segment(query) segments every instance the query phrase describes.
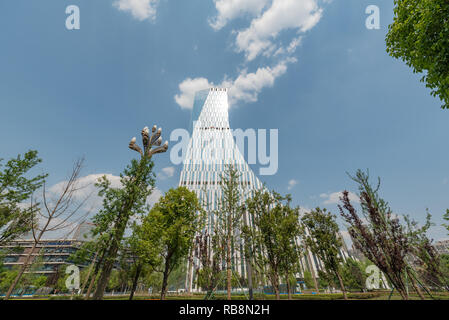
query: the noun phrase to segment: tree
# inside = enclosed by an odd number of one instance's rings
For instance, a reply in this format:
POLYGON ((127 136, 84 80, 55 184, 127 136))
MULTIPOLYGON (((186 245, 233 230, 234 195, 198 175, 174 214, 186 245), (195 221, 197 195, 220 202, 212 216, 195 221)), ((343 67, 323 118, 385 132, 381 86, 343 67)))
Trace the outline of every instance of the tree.
POLYGON ((104 251, 100 260, 101 268, 98 269, 100 273, 96 289, 93 298, 98 300, 102 299, 122 240, 126 229, 129 225, 130 219, 135 216, 143 213, 148 210, 147 199, 152 192, 155 184, 153 169, 152 155, 167 151, 168 147, 168 141, 161 147, 162 140, 161 136, 162 128, 157 129, 154 125, 151 138, 147 126, 141 132, 144 149, 142 150, 136 143, 136 138, 134 137, 129 144, 129 148, 138 152, 141 156, 140 160, 133 159, 120 176, 121 188, 114 188, 104 175, 96 185, 99 189, 99 196, 103 197, 103 207, 93 220, 97 227, 94 234, 102 234, 105 240, 104 251), (160 146, 160 147, 153 148, 153 146, 160 146))
POLYGON ((340 254, 340 251, 343 245, 341 237, 339 235, 339 229, 335 215, 325 209, 320 209, 318 206, 316 209, 304 214, 301 219, 303 226, 303 235, 304 241, 309 249, 323 262, 326 273, 334 275, 338 280, 340 286, 345 300, 347 299, 347 296, 341 273, 341 264, 343 260, 340 254))
MULTIPOLYGON (((31 225, 31 229, 33 238, 33 245, 20 268, 16 278, 5 295, 5 300, 9 299, 10 296, 23 275, 27 270, 32 262, 37 247, 44 235, 48 232, 60 231, 70 227, 84 218, 88 213, 73 219, 77 213, 83 206, 88 197, 79 202, 75 201, 77 192, 80 190, 79 179, 83 161, 81 158, 75 162, 71 173, 67 181, 63 182, 60 186, 59 194, 53 199, 49 199, 44 182, 43 185, 43 207, 36 211, 38 219, 34 219, 31 225)), ((69 233, 74 232, 71 229, 69 233)))
POLYGON ((343 282, 346 288, 354 289, 359 291, 363 291, 365 289, 366 281, 367 276, 362 267, 361 263, 349 257, 343 264, 341 269, 342 274, 343 282))
POLYGON ((0 292, 6 292, 14 281, 17 276, 18 272, 17 268, 15 268, 11 270, 3 270, 0 274, 0 292))
POLYGON ((148 273, 152 273, 155 269, 155 268, 161 264, 160 250, 159 239, 155 238, 160 234, 158 232, 150 233, 145 232, 144 226, 134 223, 132 228, 134 233, 126 240, 126 245, 124 251, 126 253, 128 261, 132 261, 131 273, 132 279, 132 285, 129 300, 133 299, 137 286, 140 277, 144 276, 148 273))
POLYGON ((172 271, 178 267, 186 258, 193 245, 193 240, 196 233, 201 229, 203 222, 203 212, 195 193, 184 187, 180 187, 176 189, 171 189, 162 197, 158 201, 143 220, 141 228, 143 234, 148 236, 142 244, 148 247, 157 248, 162 262, 162 270, 163 276, 161 292, 161 299, 164 300, 166 295, 167 289, 168 279, 172 271))
MULTIPOLYGON (((417 221, 411 219, 408 215, 404 216, 405 223, 406 221, 407 233, 411 249, 411 259, 422 279, 428 284, 433 287, 443 288, 449 292, 449 280, 445 275, 442 269, 441 256, 433 246, 431 241, 426 234, 430 227, 434 225, 431 221, 431 216, 429 212, 427 212, 426 223, 420 227, 417 221)), ((419 295, 424 299, 418 287, 413 282, 413 274, 411 277, 412 283, 419 295)), ((411 273, 415 271, 409 268, 408 272, 411 273)))
POLYGON ((311 272, 307 270, 303 271, 303 280, 305 285, 307 289, 314 287, 314 281, 313 281, 311 272))
POLYGON ((240 226, 241 219, 243 212, 241 208, 242 204, 242 187, 240 186, 239 179, 240 175, 233 165, 228 165, 225 171, 221 176, 221 197, 216 214, 217 220, 215 227, 215 232, 221 240, 218 241, 223 241, 226 249, 221 254, 225 257, 226 265, 227 287, 227 299, 231 301, 232 279, 232 266, 233 256, 236 252, 238 245, 236 245, 236 235, 237 231, 240 226))
MULTIPOLYGON (((447 209, 445 214, 443 215, 443 219, 449 222, 449 209, 447 209)), ((449 223, 447 224, 443 224, 443 225, 448 231, 449 233, 449 223)))
POLYGON ((295 241, 300 235, 301 228, 299 222, 299 207, 291 208, 290 205, 291 199, 289 195, 285 198, 286 203, 274 208, 274 215, 278 215, 277 219, 280 224, 279 229, 280 245, 282 257, 280 267, 281 271, 284 276, 287 286, 288 300, 292 299, 292 287, 296 286, 296 275, 300 270, 300 265, 301 247, 296 245, 295 241))
POLYGON ((449 8, 449 2, 446 0, 395 0, 394 19, 393 23, 389 27, 389 31, 386 38, 387 51, 392 57, 402 59, 408 66, 413 68, 414 73, 425 73, 421 80, 426 83, 426 86, 432 90, 431 94, 440 98, 443 103, 442 108, 449 108, 449 30, 448 26, 449 8))
POLYGON ((207 291, 208 298, 212 295, 213 291, 219 284, 223 270, 222 269, 222 265, 224 249, 224 245, 222 244, 218 235, 216 234, 210 236, 207 231, 205 231, 197 235, 195 241, 195 248, 196 257, 199 259, 201 267, 198 271, 197 278, 197 285, 207 291))
POLYGON ((362 254, 379 268, 385 275, 389 281, 399 293, 403 299, 408 299, 408 295, 405 280, 408 265, 406 259, 407 255, 410 254, 410 247, 408 238, 404 227, 400 224, 399 219, 395 216, 385 200, 379 197, 378 192, 380 185, 380 178, 376 188, 372 187, 369 181, 369 174, 358 169, 355 176, 351 178, 358 184, 360 204, 362 211, 362 217, 352 205, 347 191, 343 191, 342 205, 338 205, 341 214, 344 219, 349 225, 348 231, 351 237, 354 247, 359 250, 362 254))
POLYGON ((280 277, 284 276, 289 287, 291 275, 297 274, 298 269, 299 253, 294 241, 300 233, 299 222, 299 208, 291 208, 290 204, 291 200, 290 196, 284 197, 274 192, 270 192, 263 190, 257 190, 252 197, 246 201, 247 209, 253 221, 253 226, 244 228, 244 233, 253 241, 254 260, 260 270, 265 270, 276 296, 276 299, 280 299, 280 277))
POLYGON ((3 166, 0 158, 0 246, 4 245, 21 235, 31 230, 32 223, 34 221, 38 203, 31 203, 31 205, 23 206, 25 201, 29 200, 33 193, 42 186, 47 175, 45 174, 37 175, 31 178, 27 177, 30 170, 42 161, 37 155, 37 151, 27 151, 24 155, 19 155, 15 158, 10 160, 3 166))

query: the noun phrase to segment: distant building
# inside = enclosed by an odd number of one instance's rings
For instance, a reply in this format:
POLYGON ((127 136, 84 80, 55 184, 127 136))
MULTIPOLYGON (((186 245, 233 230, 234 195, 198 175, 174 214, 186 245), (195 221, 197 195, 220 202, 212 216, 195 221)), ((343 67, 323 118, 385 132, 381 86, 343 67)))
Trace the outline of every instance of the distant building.
POLYGON ((351 249, 348 250, 349 254, 353 259, 362 261, 366 258, 365 257, 361 251, 354 246, 354 244, 352 244, 351 249))
POLYGON ((438 251, 439 254, 449 254, 449 240, 440 240, 442 241, 438 241, 434 244, 434 248, 438 251))
MULTIPOLYGON (((36 273, 48 274, 52 274, 56 273, 61 265, 68 264, 70 255, 77 251, 83 243, 91 239, 90 232, 94 226, 92 223, 86 223, 86 222, 79 225, 70 238, 64 239, 44 239, 39 242, 32 252, 33 261, 39 256, 42 260, 42 264, 34 269, 36 273)), ((3 264, 5 268, 10 269, 22 265, 33 248, 34 240, 30 237, 26 237, 23 239, 18 239, 11 242, 8 245, 0 246, 0 251, 5 253, 3 260, 3 264)))

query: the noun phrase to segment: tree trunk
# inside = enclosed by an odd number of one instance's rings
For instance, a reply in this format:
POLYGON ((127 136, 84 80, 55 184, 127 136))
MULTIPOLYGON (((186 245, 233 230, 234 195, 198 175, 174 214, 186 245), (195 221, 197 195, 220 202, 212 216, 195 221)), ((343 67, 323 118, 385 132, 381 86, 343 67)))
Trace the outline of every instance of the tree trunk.
POLYGON ((85 300, 89 300, 90 298, 91 293, 100 269, 101 264, 102 265, 106 251, 103 250, 102 256, 96 264, 95 267, 88 289, 86 293, 85 300))
MULTIPOLYGON (((253 300, 253 283, 252 260, 252 252, 251 246, 247 238, 246 237, 245 242, 245 253, 247 272, 248 284, 249 296, 249 300, 253 300)), ((244 226, 247 227, 247 220, 246 209, 244 212, 243 223, 244 221, 244 226)))
POLYGON ((169 268, 169 263, 166 259, 167 263, 166 261, 164 272, 163 275, 163 279, 161 291, 161 300, 165 300, 167 288, 169 268))
MULTIPOLYGON (((107 286, 115 261, 121 240, 125 231, 127 220, 125 221, 123 217, 122 218, 118 217, 117 220, 117 226, 118 226, 110 245, 109 250, 105 251, 105 260, 102 271, 100 275, 94 296, 94 300, 99 300, 103 299, 104 292, 107 286)), ((121 211, 126 213, 126 210, 121 211)))
POLYGON ((109 281, 110 275, 112 271, 114 265, 115 259, 118 249, 118 245, 116 244, 112 244, 108 253, 106 257, 106 260, 103 266, 103 267, 94 295, 94 300, 102 300, 106 288, 109 281))
POLYGON ((270 276, 271 280, 271 282, 273 289, 275 293, 276 300, 280 300, 279 280, 279 278, 276 273, 276 275, 272 275, 270 276))
POLYGON ((401 296, 403 300, 408 300, 409 298, 407 294, 403 289, 399 289, 395 287, 395 288, 401 296))
POLYGON ((279 287, 280 286, 277 285, 273 286, 275 293, 276 300, 280 300, 280 292, 279 287))
POLYGON ((142 266, 143 265, 139 264, 138 265, 136 268, 135 277, 134 277, 132 286, 130 294, 129 300, 132 300, 134 296, 135 291, 136 291, 138 280, 140 276, 142 270, 142 266))
POLYGON ((82 295, 87 285, 88 282, 89 284, 89 280, 92 273, 93 268, 97 258, 99 251, 98 249, 95 254, 92 262, 89 268, 88 273, 86 277, 86 279, 80 292, 81 294, 82 295))
POLYGON ((37 244, 40 240, 42 233, 41 233, 37 241, 36 239, 35 241, 30 252, 27 256, 25 261, 22 265, 14 281, 9 288, 4 299, 4 300, 8 300, 10 297, 13 291, 17 285, 25 271, 31 261, 32 255, 34 251, 37 246, 37 244))
POLYGON ((231 300, 232 281, 231 266, 231 247, 232 227, 232 218, 230 213, 228 213, 228 220, 227 241, 227 258, 226 256, 227 264, 227 300, 231 300))
POLYGON ((396 281, 394 282, 392 281, 393 284, 396 290, 398 291, 401 296, 403 300, 408 300, 409 298, 405 285, 401 276, 400 274, 397 278, 396 276, 396 281))
POLYGON ((308 263, 310 267, 310 271, 313 279, 316 292, 317 293, 319 293, 319 289, 317 280, 313 265, 309 255, 309 251, 308 251, 307 247, 305 248, 306 252, 305 252, 308 263))
POLYGON ((292 300, 291 285, 289 280, 289 276, 287 274, 286 279, 287 288, 288 296, 288 300, 292 300))
POLYGON ((343 293, 344 300, 348 300, 348 299, 345 287, 342 279, 339 273, 340 272, 336 272, 337 277, 339 281, 340 286, 343 293))
POLYGON ((191 248, 188 260, 188 264, 187 277, 186 282, 187 280, 186 287, 186 293, 189 297, 191 294, 191 284, 192 280, 193 264, 193 255, 195 248, 195 244, 193 244, 191 248))
POLYGON ((98 270, 95 270, 93 274, 91 280, 90 278, 90 283, 86 293, 85 300, 89 300, 94 284, 98 273, 98 270))
POLYGON ((414 289, 422 300, 425 300, 425 298, 423 294, 419 288, 416 284, 416 283, 413 276, 410 271, 411 270, 407 270, 408 275, 412 283, 412 285, 414 289))

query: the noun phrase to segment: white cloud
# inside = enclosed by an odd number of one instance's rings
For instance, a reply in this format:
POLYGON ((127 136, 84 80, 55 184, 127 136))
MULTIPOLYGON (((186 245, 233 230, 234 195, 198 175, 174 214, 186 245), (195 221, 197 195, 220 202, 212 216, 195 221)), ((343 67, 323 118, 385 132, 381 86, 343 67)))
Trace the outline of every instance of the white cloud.
POLYGON ((194 79, 188 78, 179 84, 179 88, 180 94, 175 94, 175 100, 178 105, 183 109, 192 109, 193 105, 194 97, 196 92, 213 86, 213 84, 209 82, 209 80, 205 78, 196 78, 194 79))
POLYGON ((251 61, 264 51, 266 55, 271 55, 271 52, 277 52, 276 45, 273 41, 282 31, 289 30, 295 30, 299 33, 303 33, 314 27, 320 21, 322 14, 322 10, 318 4, 318 0, 273 0, 272 5, 259 16, 253 20, 248 28, 237 32, 236 44, 238 52, 244 52, 247 60, 251 61))
POLYGON ((265 88, 273 86, 276 79, 284 74, 287 70, 288 63, 296 62, 296 59, 291 58, 282 61, 273 67, 264 67, 258 68, 256 72, 252 73, 248 73, 244 69, 234 81, 224 81, 222 86, 230 88, 229 94, 230 106, 234 105, 241 101, 244 102, 257 102, 259 93, 265 88))
POLYGON ((137 19, 142 21, 146 19, 154 20, 156 16, 157 10, 157 6, 160 0, 116 0, 113 5, 117 8, 122 11, 128 11, 137 19))
POLYGON ((246 14, 250 14, 255 16, 259 15, 268 2, 268 0, 214 0, 215 5, 217 10, 217 16, 214 18, 209 20, 209 24, 213 29, 218 30, 222 28, 226 25, 228 21, 244 15, 246 14))
MULTIPOLYGON (((248 73, 246 69, 242 70, 239 75, 235 80, 230 80, 225 78, 219 86, 229 88, 229 102, 231 107, 241 102, 257 102, 259 93, 266 87, 272 87, 276 79, 284 74, 287 70, 287 65, 297 61, 293 58, 289 58, 283 60, 273 67, 259 67, 256 72, 248 73)), ((196 78, 194 79, 188 78, 179 84, 179 89, 180 93, 175 95, 175 100, 182 109, 190 109, 193 107, 193 103, 195 92, 215 86, 214 84, 205 78, 196 78)))
POLYGON ((161 170, 169 177, 172 177, 174 175, 175 169, 174 167, 166 167, 161 170))
POLYGON ((298 181, 294 179, 292 179, 288 182, 288 186, 287 189, 290 190, 299 183, 298 182, 298 181))
POLYGON ((173 177, 175 172, 175 168, 173 167, 164 167, 159 174, 159 178, 163 180, 173 177))
MULTIPOLYGON (((74 195, 73 199, 78 202, 84 201, 87 197, 87 199, 80 211, 80 215, 90 211, 90 215, 96 214, 102 206, 103 198, 98 196, 98 189, 95 184, 101 176, 106 176, 111 183, 111 187, 116 188, 120 188, 121 186, 120 177, 109 174, 92 174, 79 178, 77 185, 77 190, 74 195)), ((61 193, 66 181, 61 181, 47 190, 52 199, 56 199, 61 193)), ((162 194, 160 190, 154 187, 152 194, 148 197, 147 202, 151 205, 157 202, 162 194)))
POLYGON ((258 96, 263 89, 273 86, 276 79, 287 72, 288 64, 298 61, 292 56, 301 42, 303 34, 315 26, 321 18, 322 12, 320 4, 331 0, 214 0, 217 11, 217 15, 208 22, 215 30, 221 29, 231 20, 246 15, 252 16, 249 26, 245 29, 238 31, 233 31, 236 36, 236 46, 238 52, 244 52, 248 61, 255 59, 259 55, 274 58, 271 66, 260 66, 255 72, 248 72, 247 68, 240 70, 238 76, 234 79, 230 79, 225 76, 221 83, 215 84, 204 77, 192 78, 187 78, 179 84, 179 93, 175 95, 175 101, 183 109, 192 109, 195 92, 215 86, 229 88, 229 100, 230 106, 235 106, 240 102, 249 103, 258 101, 258 96), (293 30, 294 35, 285 44, 277 43, 276 39, 284 30, 293 30))
MULTIPOLYGON (((110 174, 92 174, 79 178, 76 187, 77 189, 73 197, 73 208, 85 201, 83 205, 79 209, 74 216, 70 217, 66 222, 67 215, 72 212, 69 208, 67 212, 68 213, 53 219, 49 227, 50 231, 45 232, 44 238, 66 238, 72 236, 74 231, 79 223, 91 219, 102 207, 103 198, 98 196, 98 190, 95 185, 99 178, 105 175, 111 183, 111 187, 118 188, 121 186, 120 177, 110 174), (55 226, 59 226, 57 230, 52 230, 50 229, 55 226)), ((67 181, 62 181, 55 184, 47 190, 47 199, 50 204, 59 198, 67 181)), ((159 189, 154 188, 152 193, 147 199, 147 203, 151 205, 155 204, 163 194, 159 189)), ((48 222, 44 217, 40 217, 39 225, 48 222)), ((31 238, 32 234, 28 234, 23 237, 26 238, 31 238)))
MULTIPOLYGON (((340 202, 340 197, 344 196, 342 192, 335 192, 330 194, 324 193, 320 194, 320 198, 321 198, 325 199, 323 203, 326 204, 336 204, 340 202)), ((349 200, 353 202, 359 203, 360 202, 359 197, 355 194, 351 192, 349 192, 349 200)))

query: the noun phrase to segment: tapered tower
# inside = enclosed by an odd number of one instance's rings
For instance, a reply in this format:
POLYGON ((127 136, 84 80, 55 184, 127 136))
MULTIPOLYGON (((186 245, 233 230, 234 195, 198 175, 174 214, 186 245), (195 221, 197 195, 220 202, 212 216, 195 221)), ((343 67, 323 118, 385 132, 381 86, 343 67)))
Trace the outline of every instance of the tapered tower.
MULTIPOLYGON (((189 143, 182 170, 179 185, 184 186, 196 193, 200 202, 207 213, 207 220, 206 227, 209 234, 213 234, 216 221, 215 213, 221 200, 221 179, 228 165, 232 165, 238 172, 239 178, 239 186, 242 202, 255 190, 262 188, 262 184, 245 161, 235 142, 229 123, 228 112, 228 88, 211 88, 196 93, 193 107, 191 123, 191 139, 189 143)), ((233 253, 234 271, 241 275, 245 275, 245 263, 242 250, 237 250, 233 253)), ((191 257, 188 267, 188 273, 186 284, 188 290, 193 286, 195 274, 194 270, 198 265, 195 261, 195 257, 191 257)))

